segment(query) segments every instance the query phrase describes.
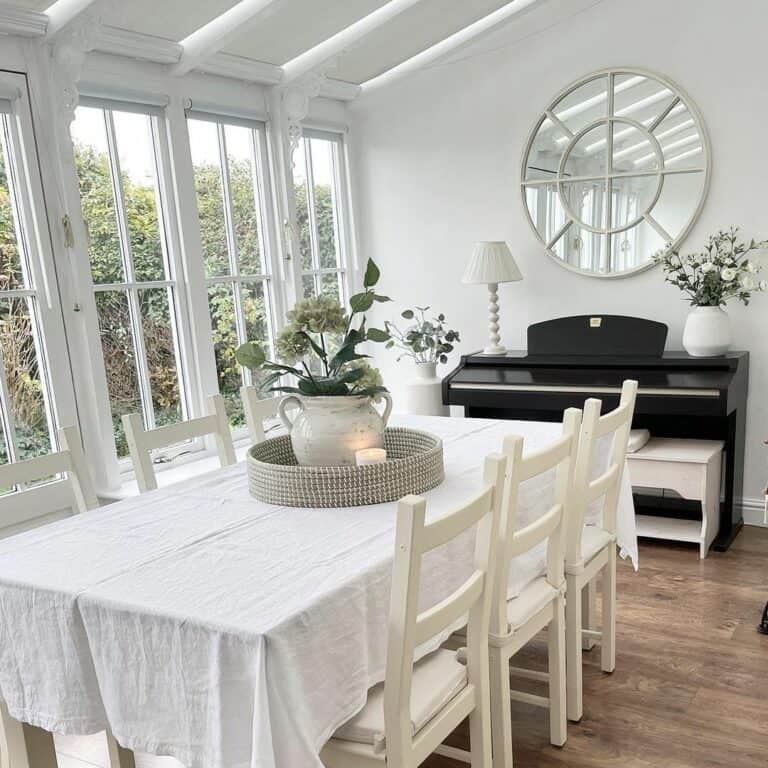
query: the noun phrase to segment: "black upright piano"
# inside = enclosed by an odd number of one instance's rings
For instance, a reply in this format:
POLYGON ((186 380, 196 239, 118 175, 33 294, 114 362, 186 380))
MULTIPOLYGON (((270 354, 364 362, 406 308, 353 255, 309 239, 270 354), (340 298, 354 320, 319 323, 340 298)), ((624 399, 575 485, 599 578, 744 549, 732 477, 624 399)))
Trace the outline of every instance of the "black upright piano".
MULTIPOLYGON (((726 550, 744 523, 736 501, 742 497, 749 352, 733 352, 717 357, 693 357, 683 351, 664 351, 667 333, 666 325, 641 318, 605 315, 560 318, 528 327, 528 351, 509 351, 502 355, 472 354, 462 357, 458 367, 443 380, 443 403, 465 407, 467 417, 552 421, 560 421, 565 408, 582 406, 587 397, 601 398, 604 411, 617 407, 622 381, 629 378, 639 381, 633 428, 647 428, 653 436, 723 440, 726 446, 724 500, 721 505, 719 533, 713 545, 716 550, 726 550)), ((683 517, 690 513, 680 501, 678 513, 683 517)), ((663 515, 677 514, 668 507, 663 515)))

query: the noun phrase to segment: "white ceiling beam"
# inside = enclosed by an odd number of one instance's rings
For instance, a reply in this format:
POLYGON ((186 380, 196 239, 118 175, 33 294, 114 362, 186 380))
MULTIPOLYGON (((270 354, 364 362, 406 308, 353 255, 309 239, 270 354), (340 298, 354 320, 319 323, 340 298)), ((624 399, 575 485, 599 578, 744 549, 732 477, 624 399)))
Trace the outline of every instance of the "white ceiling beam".
POLYGON ((391 0, 385 4, 312 48, 302 53, 283 65, 284 76, 283 83, 287 84, 295 81, 310 72, 321 67, 335 57, 361 42, 364 37, 385 24, 404 11, 417 4, 421 0, 391 0))
POLYGON ((207 58, 221 51, 231 39, 242 33, 242 26, 275 2, 277 0, 242 0, 238 3, 197 30, 181 41, 182 53, 180 61, 171 71, 176 75, 183 75, 198 67, 207 58))
POLYGON ((40 37, 45 35, 48 19, 46 15, 39 12, 11 6, 3 5, 0 8, 0 33, 30 37, 40 37))
POLYGON ((110 54, 165 64, 174 64, 179 61, 181 54, 180 44, 166 39, 127 30, 108 25, 104 25, 99 28, 97 38, 94 45, 94 50, 110 54))
POLYGON ((513 0, 503 6, 455 33, 377 76, 363 83, 360 89, 364 95, 426 66, 479 36, 489 31, 508 19, 544 0, 513 0))
POLYGON ((50 38, 54 36, 76 19, 85 11, 100 0, 57 0, 45 12, 48 18, 48 23, 46 32, 46 36, 50 38))
POLYGON ((280 67, 272 64, 257 61, 252 59, 220 52, 209 57, 196 68, 201 72, 252 82, 270 85, 274 85, 280 82, 282 77, 282 71, 280 67))

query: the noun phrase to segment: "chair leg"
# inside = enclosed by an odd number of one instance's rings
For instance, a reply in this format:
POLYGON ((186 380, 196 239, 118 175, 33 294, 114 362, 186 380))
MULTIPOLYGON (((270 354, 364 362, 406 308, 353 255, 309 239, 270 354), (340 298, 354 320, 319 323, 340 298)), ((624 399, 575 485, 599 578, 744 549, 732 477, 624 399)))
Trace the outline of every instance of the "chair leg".
POLYGON ((470 760, 472 768, 492 768, 492 737, 490 693, 490 675, 483 674, 484 680, 478 683, 476 690, 477 696, 475 706, 469 717, 470 743, 470 760))
MULTIPOLYGON (((584 629, 595 630, 597 626, 596 619, 596 582, 593 580, 586 584, 582 591, 582 623, 584 629)), ((582 649, 589 652, 596 644, 595 638, 582 636, 582 649)))
POLYGON ((490 652, 491 725, 493 756, 493 768, 513 768, 509 665, 509 660, 500 649, 491 647, 490 652))
POLYGON ((548 630, 548 657, 550 716, 550 742, 556 746, 563 746, 567 740, 566 697, 565 613, 565 603, 564 596, 559 596, 554 605, 554 615, 548 630))
POLYGON ((10 715, 4 703, 0 700, 0 749, 3 761, 3 768, 57 768, 57 761, 53 737, 50 732, 18 721, 10 715))
POLYGON ((119 745, 109 730, 106 734, 108 753, 108 768, 135 768, 135 760, 133 752, 124 748, 119 745))
POLYGON ((572 721, 579 721, 582 716, 582 681, 583 677, 582 666, 582 605, 581 588, 576 575, 567 575, 566 609, 566 650, 567 692, 567 718, 572 721))
POLYGON ((602 591, 602 631, 601 654, 601 667, 604 672, 611 673, 615 670, 616 642, 616 547, 611 544, 607 565, 603 568, 602 591))

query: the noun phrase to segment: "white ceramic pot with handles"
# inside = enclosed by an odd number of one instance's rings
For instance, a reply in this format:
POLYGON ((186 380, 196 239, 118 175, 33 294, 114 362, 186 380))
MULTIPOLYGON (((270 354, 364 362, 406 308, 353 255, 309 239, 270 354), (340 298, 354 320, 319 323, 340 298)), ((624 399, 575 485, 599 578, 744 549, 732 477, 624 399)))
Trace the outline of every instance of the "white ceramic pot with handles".
POLYGON ((384 433, 392 408, 392 401, 388 392, 373 396, 330 396, 310 397, 290 395, 281 401, 278 411, 281 420, 289 432, 293 449, 299 464, 306 466, 334 466, 355 465, 355 452, 365 448, 384 447, 384 433), (382 400, 386 404, 382 415, 373 404, 382 400), (298 406, 298 413, 294 412, 291 419, 286 411, 293 406, 298 406))

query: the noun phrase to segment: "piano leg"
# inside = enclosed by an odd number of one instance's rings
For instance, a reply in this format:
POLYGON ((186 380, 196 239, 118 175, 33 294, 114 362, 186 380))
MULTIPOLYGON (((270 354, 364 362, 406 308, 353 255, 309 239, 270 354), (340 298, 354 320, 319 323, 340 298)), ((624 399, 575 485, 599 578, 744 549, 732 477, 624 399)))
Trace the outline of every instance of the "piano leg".
POLYGON ((740 507, 736 505, 741 500, 743 493, 744 453, 746 421, 745 416, 746 408, 740 408, 729 414, 725 450, 725 498, 720 510, 720 525, 718 535, 713 544, 714 551, 726 551, 738 534, 743 526, 743 519, 740 507))

